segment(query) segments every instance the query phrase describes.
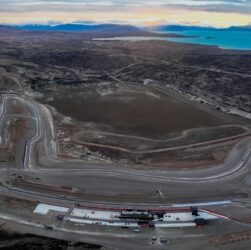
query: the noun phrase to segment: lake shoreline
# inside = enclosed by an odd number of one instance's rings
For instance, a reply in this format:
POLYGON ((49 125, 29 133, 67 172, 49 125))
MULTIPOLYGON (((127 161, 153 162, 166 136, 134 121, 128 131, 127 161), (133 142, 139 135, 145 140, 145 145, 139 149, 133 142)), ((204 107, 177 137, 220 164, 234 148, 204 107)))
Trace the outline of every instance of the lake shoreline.
POLYGON ((251 51, 251 32, 245 32, 245 34, 242 32, 232 32, 228 31, 220 32, 221 31, 207 32, 190 31, 182 32, 175 32, 155 32, 156 35, 152 36, 117 36, 106 38, 97 38, 92 40, 101 41, 117 41, 115 40, 124 41, 150 41, 154 40, 159 41, 165 41, 178 43, 182 43, 194 45, 198 45, 213 46, 223 50, 228 50, 251 51))

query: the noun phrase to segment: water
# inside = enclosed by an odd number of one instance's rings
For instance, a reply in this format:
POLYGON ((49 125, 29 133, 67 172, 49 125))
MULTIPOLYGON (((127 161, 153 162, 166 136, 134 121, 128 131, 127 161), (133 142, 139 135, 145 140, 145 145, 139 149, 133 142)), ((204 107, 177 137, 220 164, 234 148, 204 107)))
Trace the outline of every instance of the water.
POLYGON ((169 41, 188 43, 198 44, 211 45, 215 45, 221 48, 228 49, 249 50, 251 50, 251 31, 197 31, 191 31, 174 32, 177 34, 188 36, 197 36, 194 38, 168 38, 169 41))
POLYGON ((98 40, 127 40, 131 41, 154 40, 160 40, 176 42, 198 44, 211 45, 217 46, 224 49, 250 50, 251 50, 251 31, 224 31, 220 30, 206 31, 188 30, 190 31, 185 31, 165 32, 167 33, 171 33, 188 36, 197 36, 192 38, 176 38, 154 37, 118 37, 103 39, 98 40))

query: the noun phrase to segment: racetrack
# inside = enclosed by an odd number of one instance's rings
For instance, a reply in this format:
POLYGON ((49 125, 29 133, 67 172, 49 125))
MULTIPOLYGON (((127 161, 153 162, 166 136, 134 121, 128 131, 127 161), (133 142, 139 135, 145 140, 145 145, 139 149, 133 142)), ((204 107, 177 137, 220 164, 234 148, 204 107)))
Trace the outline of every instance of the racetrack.
MULTIPOLYGON (((198 207, 210 214, 216 215, 220 220, 239 224, 245 227, 249 227, 249 222, 242 218, 234 218, 213 210, 219 207, 223 209, 231 206, 236 207, 241 205, 245 208, 249 206, 249 181, 251 161, 251 138, 248 133, 243 135, 233 148, 223 163, 206 168, 165 170, 147 168, 131 167, 121 164, 87 163, 80 160, 61 158, 54 130, 53 118, 48 108, 30 99, 14 95, 7 94, 3 96, 0 121, 1 136, 6 135, 2 131, 6 126, 9 116, 10 105, 15 101, 31 114, 11 114, 11 116, 33 121, 30 136, 24 135, 25 147, 19 150, 23 157, 19 168, 12 167, 6 163, 1 165, 0 180, 0 196, 6 196, 34 202, 42 202, 46 204, 68 207, 70 212, 75 207, 100 211, 122 211, 129 208, 151 211, 172 211, 178 213, 191 207, 198 207)), ((86 226, 84 231, 79 224, 69 226, 67 220, 59 224, 50 216, 42 219, 48 223, 53 223, 53 235, 60 238, 62 235, 82 241, 99 243, 107 246, 125 244, 124 240, 133 237, 138 240, 136 244, 138 249, 151 249, 151 245, 146 245, 145 241, 154 233, 150 230, 140 233, 140 239, 131 231, 123 232, 119 229, 109 229, 113 227, 86 226), (118 239, 115 243, 113 239, 118 239)), ((44 231, 44 226, 29 217, 16 215, 16 210, 0 212, 0 220, 11 225, 24 228, 29 232, 33 229, 37 234, 49 236, 49 232, 44 231)), ((175 229, 155 229, 157 237, 166 237, 167 231, 170 238, 175 229)), ((179 235, 185 237, 203 238, 205 234, 196 234, 187 230, 179 235)), ((159 244, 159 249, 165 246, 159 244)))
POLYGON ((48 109, 44 106, 39 104, 32 100, 25 99, 14 95, 5 95, 3 98, 3 106, 1 114, 1 120, 3 124, 6 114, 6 108, 8 105, 8 100, 15 100, 30 109, 33 113, 33 117, 35 121, 35 128, 36 133, 33 137, 26 140, 26 145, 24 151, 24 158, 22 163, 20 163, 26 171, 30 170, 42 173, 51 173, 60 171, 60 174, 65 175, 70 172, 80 174, 84 177, 85 174, 90 174, 100 179, 105 176, 108 177, 121 178, 125 180, 139 180, 147 183, 184 182, 218 182, 226 180, 232 180, 242 175, 250 170, 249 167, 251 163, 251 136, 250 138, 246 132, 246 137, 237 144, 235 146, 227 157, 224 163, 219 165, 208 168, 203 168, 188 170, 171 170, 162 171, 138 169, 127 169, 123 166, 116 165, 116 170, 114 164, 85 164, 79 160, 72 160, 61 159, 58 155, 58 150, 53 128, 53 123, 51 115, 48 109), (39 143, 39 151, 37 146, 39 143))

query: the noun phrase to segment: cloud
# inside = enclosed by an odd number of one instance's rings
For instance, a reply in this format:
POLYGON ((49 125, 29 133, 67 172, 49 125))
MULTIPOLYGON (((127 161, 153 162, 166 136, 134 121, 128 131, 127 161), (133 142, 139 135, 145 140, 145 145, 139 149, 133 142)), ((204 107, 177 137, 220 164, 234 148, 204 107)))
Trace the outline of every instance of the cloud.
POLYGON ((251 0, 155 0, 118 0, 73 0, 69 1, 65 0, 12 0, 0 0, 1 10, 10 11, 17 11, 31 9, 35 10, 41 6, 65 8, 70 7, 71 9, 75 8, 88 7, 94 7, 119 6, 123 7, 139 6, 143 7, 152 6, 179 6, 191 8, 194 7, 199 7, 203 9, 207 9, 207 7, 213 7, 217 6, 227 10, 227 9, 231 8, 237 11, 239 9, 246 8, 251 9, 251 0))
POLYGON ((231 25, 237 23, 248 23, 251 19, 246 17, 251 15, 251 0, 0 0, 0 22, 32 22, 38 20, 49 22, 52 21, 73 21, 78 20, 103 22, 102 21, 116 20, 123 23, 159 22, 159 20, 164 20, 171 23, 180 23, 185 12, 187 19, 183 22, 191 22, 211 23, 213 26, 218 21, 219 25, 231 25), (207 16, 203 14, 197 19, 198 12, 209 13, 207 16), (221 20, 213 20, 215 12, 215 17, 221 20), (242 17, 238 15, 243 15, 242 20, 235 20, 242 17), (226 18, 220 14, 225 13, 226 18))

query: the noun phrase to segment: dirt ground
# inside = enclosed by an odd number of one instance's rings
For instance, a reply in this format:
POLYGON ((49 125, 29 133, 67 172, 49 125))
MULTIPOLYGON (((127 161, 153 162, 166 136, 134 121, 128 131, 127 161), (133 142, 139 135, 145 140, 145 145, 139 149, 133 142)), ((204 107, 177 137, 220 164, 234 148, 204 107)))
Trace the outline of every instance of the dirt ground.
POLYGON ((168 96, 158 91, 148 87, 134 88, 127 89, 121 88, 99 87, 98 89, 92 88, 78 89, 75 91, 71 89, 59 89, 55 92, 49 90, 44 92, 45 98, 37 100, 52 106, 59 112, 80 122, 94 123, 105 128, 118 133, 142 136, 149 136, 153 138, 161 139, 164 136, 170 136, 170 133, 180 132, 186 129, 224 125, 227 121, 193 106, 179 100, 172 96, 168 96))
POLYGON ((98 84, 96 88, 85 86, 79 88, 57 87, 56 91, 44 88, 41 92, 44 96, 37 99, 49 107, 53 115, 55 130, 61 157, 68 159, 79 159, 89 162, 107 162, 159 166, 174 166, 183 168, 190 167, 208 166, 223 162, 227 154, 236 141, 217 146, 199 151, 191 151, 186 152, 186 148, 169 151, 153 151, 196 144, 244 134, 246 130, 240 126, 236 126, 235 122, 219 112, 198 106, 181 96, 173 93, 167 94, 148 86, 135 86, 125 87, 106 84, 98 84))
POLYGON ((101 247, 96 245, 92 245, 85 243, 72 242, 54 239, 28 234, 24 234, 18 233, 12 231, 0 230, 0 249, 3 250, 58 250, 92 250, 97 249, 95 250, 101 249, 101 247))

